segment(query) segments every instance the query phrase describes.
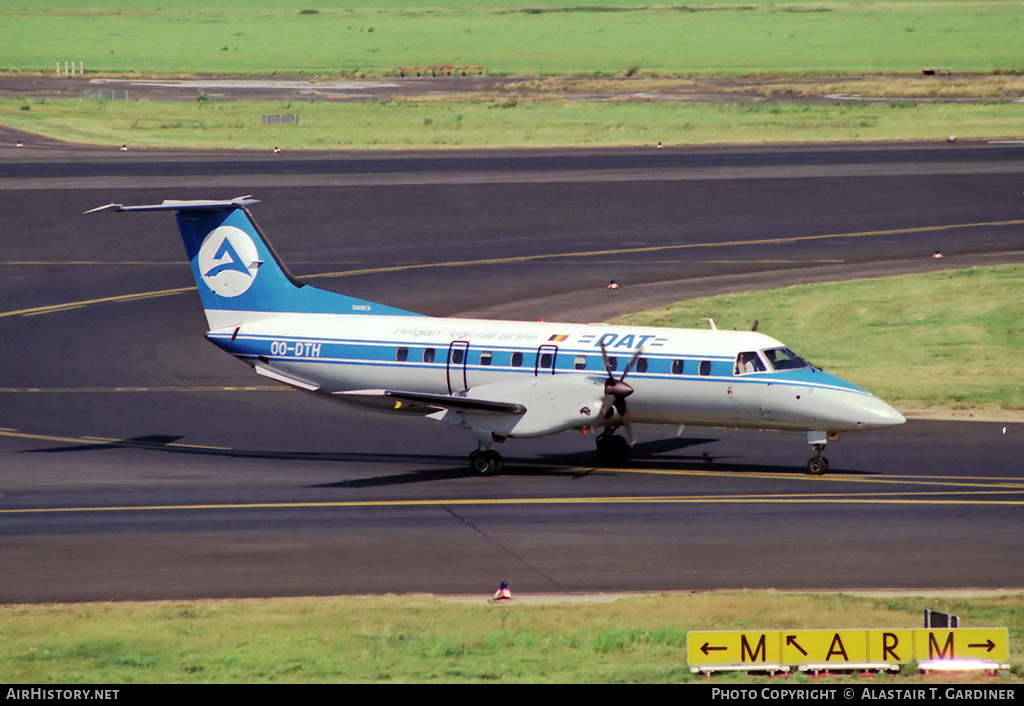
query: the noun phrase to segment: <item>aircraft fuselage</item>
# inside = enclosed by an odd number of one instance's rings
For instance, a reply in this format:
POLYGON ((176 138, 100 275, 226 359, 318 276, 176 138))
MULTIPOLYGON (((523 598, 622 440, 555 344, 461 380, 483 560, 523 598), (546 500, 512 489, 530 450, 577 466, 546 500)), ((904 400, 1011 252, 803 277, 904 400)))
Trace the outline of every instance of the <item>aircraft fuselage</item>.
MULTIPOLYGON (((781 342, 757 332, 522 322, 443 318, 357 315, 290 314, 286 317, 271 316, 209 333, 209 340, 242 360, 316 387, 313 391, 340 401, 352 401, 334 393, 363 389, 396 389, 442 395, 456 395, 470 389, 517 381, 571 377, 605 380, 605 355, 618 377, 637 350, 641 351, 627 377, 636 394, 630 397, 629 416, 634 423, 681 424, 837 432, 878 428, 903 423, 902 415, 881 400, 851 383, 809 365, 776 371, 763 352, 786 348, 781 342), (758 354, 761 369, 747 372, 739 368, 739 355, 758 354)), ((603 421, 593 417, 600 406, 580 414, 574 427, 601 426, 603 421)))

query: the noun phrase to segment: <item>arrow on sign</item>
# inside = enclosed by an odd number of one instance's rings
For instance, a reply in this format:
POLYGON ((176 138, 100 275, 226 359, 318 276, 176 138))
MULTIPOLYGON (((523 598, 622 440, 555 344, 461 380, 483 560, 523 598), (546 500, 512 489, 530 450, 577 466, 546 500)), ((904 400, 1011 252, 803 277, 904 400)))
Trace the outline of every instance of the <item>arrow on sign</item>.
POLYGON ((996 646, 994 642, 990 638, 984 643, 977 643, 968 645, 969 648, 986 648, 986 652, 991 652, 996 646))
POLYGON ((708 642, 705 642, 700 649, 702 653, 706 656, 713 651, 725 651, 728 647, 714 647, 710 646, 708 642))
POLYGON ((797 643, 795 635, 788 635, 786 641, 786 645, 794 647, 805 657, 809 654, 797 643))

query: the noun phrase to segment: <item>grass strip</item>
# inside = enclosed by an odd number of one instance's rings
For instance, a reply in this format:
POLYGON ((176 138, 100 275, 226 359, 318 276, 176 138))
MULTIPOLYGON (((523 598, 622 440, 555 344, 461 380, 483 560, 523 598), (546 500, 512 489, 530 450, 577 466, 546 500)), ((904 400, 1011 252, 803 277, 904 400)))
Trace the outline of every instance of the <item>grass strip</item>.
MULTIPOLYGON (((928 598, 725 591, 624 597, 615 600, 587 598, 491 603, 486 598, 454 600, 425 596, 350 597, 3 606, 0 611, 0 680, 10 684, 254 683, 655 683, 696 681, 686 663, 686 633, 690 630, 889 628, 920 626, 924 607, 958 615, 963 626, 1009 628, 1012 671, 997 678, 958 676, 955 682, 1021 683, 1024 627, 1024 594, 928 598)), ((910 666, 900 675, 871 678, 870 684, 928 682, 910 666)), ((793 676, 791 683, 820 683, 821 679, 793 676)), ((757 682, 758 678, 734 675, 723 680, 757 682)))
POLYGON ((789 103, 710 104, 633 99, 597 103, 556 97, 540 100, 495 94, 462 100, 394 100, 381 103, 319 102, 215 102, 201 99, 191 102, 48 100, 11 99, 0 101, 0 124, 69 142, 116 146, 254 149, 379 149, 609 146, 786 143, 796 142, 945 140, 950 134, 962 139, 1011 139, 1020 135, 1024 117, 1024 103, 940 104, 839 102, 831 104, 789 103), (263 114, 298 114, 298 124, 262 125, 263 114))

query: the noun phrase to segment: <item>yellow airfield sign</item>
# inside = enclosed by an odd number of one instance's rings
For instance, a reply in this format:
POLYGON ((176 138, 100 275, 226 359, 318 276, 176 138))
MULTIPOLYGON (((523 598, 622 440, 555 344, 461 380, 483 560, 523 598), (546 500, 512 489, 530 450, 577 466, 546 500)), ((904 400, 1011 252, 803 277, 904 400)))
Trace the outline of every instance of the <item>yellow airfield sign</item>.
POLYGON ((688 633, 687 642, 688 662, 691 667, 707 667, 731 665, 757 667, 816 665, 831 665, 899 664, 937 660, 976 660, 1001 663, 1008 661, 1008 629, 1002 628, 927 629, 868 629, 765 631, 693 631, 688 633))

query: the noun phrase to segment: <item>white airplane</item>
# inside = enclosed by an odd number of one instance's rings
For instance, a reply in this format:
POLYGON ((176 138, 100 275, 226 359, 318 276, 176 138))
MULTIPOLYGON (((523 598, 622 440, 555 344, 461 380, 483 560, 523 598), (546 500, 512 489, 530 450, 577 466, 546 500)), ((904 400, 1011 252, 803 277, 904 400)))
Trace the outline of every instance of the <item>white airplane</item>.
POLYGON ((251 216, 249 206, 259 202, 247 196, 225 201, 167 201, 154 205, 128 206, 112 204, 88 211, 175 211, 208 322, 208 340, 252 367, 256 373, 326 399, 380 411, 422 416, 471 430, 479 446, 469 457, 472 470, 485 476, 501 471, 504 462, 492 445, 510 438, 541 436, 569 430, 595 431, 598 459, 611 464, 625 462, 632 444, 631 423, 671 424, 803 431, 816 453, 806 464, 811 475, 827 473, 828 461, 821 455, 826 443, 841 432, 884 428, 904 423, 904 416, 877 397, 804 361, 780 342, 758 332, 500 321, 429 317, 307 286, 290 275, 251 216))

